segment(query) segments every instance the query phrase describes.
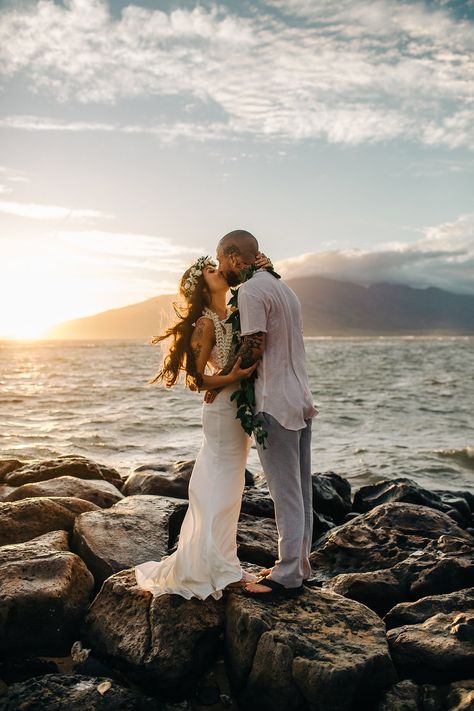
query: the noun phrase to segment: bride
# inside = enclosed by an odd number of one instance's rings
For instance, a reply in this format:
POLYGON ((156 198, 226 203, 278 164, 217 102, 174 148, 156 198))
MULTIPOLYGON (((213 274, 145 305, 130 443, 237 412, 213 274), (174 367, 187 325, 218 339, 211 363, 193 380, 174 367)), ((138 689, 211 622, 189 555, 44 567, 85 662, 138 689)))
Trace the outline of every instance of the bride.
MULTIPOLYGON (((191 390, 220 390, 212 403, 204 403, 202 412, 203 440, 189 482, 189 506, 181 527, 177 550, 159 561, 147 561, 134 567, 137 586, 156 595, 174 593, 188 599, 195 597, 203 600, 210 596, 220 600, 223 591, 255 581, 258 577, 242 570, 237 554, 236 534, 245 480, 245 467, 251 441, 236 417, 236 402, 229 399, 239 381, 248 377, 259 363, 243 369, 239 358, 228 375, 217 374, 228 362, 232 349, 232 327, 227 322, 226 296, 229 286, 210 257, 200 257, 184 274, 180 283, 180 293, 187 303, 184 309, 175 308, 178 321, 163 334, 152 338, 152 344, 171 337, 171 346, 161 369, 150 382, 162 381, 168 388, 176 384, 182 371, 187 385, 191 390)), ((265 267, 272 263, 264 256, 259 254, 255 265, 265 267)))

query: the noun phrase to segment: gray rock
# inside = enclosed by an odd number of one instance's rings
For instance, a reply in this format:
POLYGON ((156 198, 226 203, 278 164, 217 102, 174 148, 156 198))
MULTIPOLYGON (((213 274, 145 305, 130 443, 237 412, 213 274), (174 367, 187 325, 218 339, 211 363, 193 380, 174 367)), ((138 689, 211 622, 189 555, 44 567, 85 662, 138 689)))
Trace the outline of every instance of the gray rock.
POLYGON ((466 613, 438 613, 421 623, 393 628, 386 633, 393 661, 401 676, 410 678, 414 681, 439 684, 469 678, 474 668, 474 634, 471 636, 460 633, 460 626, 471 627, 474 623, 474 608, 466 613))
POLYGON ((426 596, 414 602, 404 602, 396 605, 385 615, 384 619, 387 629, 412 624, 421 623, 433 616, 439 613, 463 612, 468 611, 474 608, 474 587, 470 587, 446 594, 426 596))
POLYGON ((126 497, 108 509, 94 511, 78 517, 74 526, 71 548, 82 557, 93 574, 97 585, 114 573, 150 560, 159 560, 169 553, 171 544, 177 535, 188 506, 188 501, 157 496, 138 495, 126 497))
POLYGON ((224 598, 217 601, 210 597, 204 601, 194 598, 187 600, 178 595, 165 595, 155 596, 137 587, 133 570, 125 570, 113 575, 106 580, 91 606, 84 622, 82 637, 95 654, 109 660, 135 682, 162 698, 177 699, 185 698, 197 681, 212 665, 216 657, 224 621, 224 598))
POLYGON ((274 519, 257 517, 242 513, 240 516, 237 531, 237 553, 240 560, 266 567, 272 566, 278 558, 278 535, 274 519))
POLYGON ((402 477, 364 486, 355 492, 353 504, 354 511, 364 513, 383 503, 396 502, 402 502, 421 505, 445 512, 460 524, 465 526, 469 525, 471 518, 471 510, 468 502, 461 492, 457 493, 446 491, 430 491, 422 487, 414 481, 407 478, 402 477))
POLYGON ((85 480, 72 476, 63 476, 52 479, 23 485, 16 488, 2 500, 7 501, 17 501, 25 498, 36 497, 60 496, 73 497, 86 500, 92 502, 101 508, 107 508, 123 498, 123 495, 117 487, 108 481, 102 480, 85 480))
POLYGON ((315 578, 323 582, 341 573, 364 572, 386 569, 405 559, 413 552, 423 550, 431 540, 436 540, 443 534, 472 545, 474 539, 454 522, 448 515, 424 506, 402 503, 389 503, 377 506, 369 512, 345 523, 330 531, 318 541, 317 548, 310 556, 315 578))
POLYGON ((29 498, 14 502, 0 502, 0 546, 27 541, 50 531, 61 530, 71 531, 73 527, 76 516, 84 512, 94 511, 99 508, 91 502, 71 497, 47 497, 43 498, 29 498))
POLYGON ((2 483, 12 486, 19 486, 29 483, 43 481, 63 476, 73 476, 83 479, 95 479, 108 481, 115 485, 118 489, 122 489, 123 481, 119 473, 113 468, 99 464, 85 457, 78 455, 63 455, 51 460, 36 460, 28 462, 4 475, 2 483))
POLYGON ((40 677, 35 677, 26 681, 17 683, 9 687, 5 695, 0 698, 0 711, 17 711, 21 709, 48 711, 63 711, 67 709, 71 711, 118 711, 164 711, 166 707, 153 698, 146 696, 138 691, 119 686, 113 679, 105 677, 93 677, 81 675, 47 674, 40 677))
POLYGON ((0 626, 0 652, 13 654, 67 655, 92 596, 94 580, 83 561, 69 550, 67 532, 55 531, 22 543, 0 547, 0 597, 1 603, 0 626))
POLYGON ((351 498, 351 487, 349 481, 343 477, 333 472, 329 472, 322 474, 312 474, 313 496, 313 507, 316 513, 325 515, 332 519, 337 523, 342 523, 347 515, 351 510, 352 505, 351 498))
POLYGON ((442 535, 437 541, 430 541, 423 550, 416 551, 389 569, 358 573, 341 574, 332 578, 324 586, 338 593, 364 603, 379 614, 384 615, 392 607, 398 603, 407 600, 411 601, 428 595, 448 593, 474 584, 474 545, 469 545, 465 541, 442 535))
POLYGON ((328 591, 306 588, 304 594, 295 599, 262 602, 232 593, 228 596, 226 611, 226 631, 225 638, 229 672, 232 684, 242 708, 281 711, 316 709, 320 711, 348 711, 354 708, 371 708, 372 700, 398 679, 388 652, 383 623, 372 611, 360 604, 328 591))

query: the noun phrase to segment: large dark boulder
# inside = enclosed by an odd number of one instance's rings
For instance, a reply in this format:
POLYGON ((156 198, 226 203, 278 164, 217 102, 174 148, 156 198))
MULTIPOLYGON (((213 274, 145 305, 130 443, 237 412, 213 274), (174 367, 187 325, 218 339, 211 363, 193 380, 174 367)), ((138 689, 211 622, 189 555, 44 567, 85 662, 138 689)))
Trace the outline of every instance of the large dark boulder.
POLYGON ((225 639, 230 679, 240 708, 285 711, 316 709, 320 711, 349 711, 356 708, 371 708, 371 704, 383 691, 398 679, 388 652, 383 623, 372 611, 360 604, 328 591, 306 588, 304 594, 295 599, 264 602, 231 593, 227 599, 225 639))
POLYGON ((419 682, 439 684, 471 678, 474 667, 474 609, 464 612, 438 613, 421 623, 393 628, 386 633, 391 655, 398 672, 403 677, 419 682))
POLYGON ((446 594, 426 596, 414 602, 404 602, 396 605, 385 615, 384 619, 387 629, 395 627, 400 627, 405 625, 421 623, 433 616, 439 613, 464 612, 474 609, 474 587, 470 587, 446 594))
POLYGON ((92 598, 94 580, 83 561, 69 550, 67 533, 63 531, 54 531, 25 542, 0 547, 0 653, 28 655, 34 654, 49 655, 63 655, 67 654, 76 635, 81 621, 92 598))
POLYGON ((435 540, 444 535, 464 541, 469 547, 474 541, 473 537, 457 525, 450 516, 428 507, 405 503, 390 503, 379 505, 366 514, 361 515, 330 531, 318 542, 316 550, 310 556, 314 577, 322 583, 337 575, 349 573, 374 571, 390 568, 416 551, 422 551, 430 541, 435 540))
POLYGON ((204 601, 194 598, 187 600, 178 595, 154 595, 137 587, 133 569, 117 573, 107 579, 93 602, 85 619, 81 637, 96 656, 109 662, 146 691, 163 698, 181 699, 191 692, 200 677, 212 666, 217 654, 224 623, 224 599, 216 600, 211 597, 204 601))
POLYGON ((442 536, 436 541, 430 541, 423 550, 414 552, 391 568, 367 572, 339 574, 323 585, 338 593, 364 603, 379 614, 383 615, 399 602, 416 600, 425 596, 450 592, 474 585, 474 545, 469 545, 464 541, 446 536, 442 536))
POLYGON ((108 577, 114 573, 150 560, 158 561, 170 552, 171 543, 177 536, 189 502, 183 500, 156 496, 137 495, 124 498, 110 508, 94 511, 78 517, 74 526, 71 546, 83 559, 93 574, 98 586, 108 577))
POLYGON ((71 531, 77 516, 84 512, 93 511, 100 508, 91 502, 71 497, 42 497, 38 498, 29 498, 13 502, 0 502, 0 546, 8 544, 27 541, 50 531, 61 530, 71 531))
POLYGON ((327 472, 323 474, 312 474, 313 501, 313 507, 316 512, 324 515, 332 519, 338 524, 343 522, 346 516, 351 510, 351 485, 347 479, 333 472, 327 472))
POLYGON ((3 483, 12 486, 20 486, 24 484, 43 481, 64 476, 73 476, 83 479, 95 479, 108 481, 121 490, 123 481, 119 473, 113 468, 99 464, 85 457, 77 455, 63 455, 51 460, 37 460, 23 464, 3 476, 3 483))
POLYGON ((383 503, 402 502, 426 506, 446 513, 462 526, 472 525, 472 512, 466 496, 467 492, 431 491, 424 488, 411 479, 401 477, 364 486, 355 492, 353 504, 353 511, 364 513, 383 503))

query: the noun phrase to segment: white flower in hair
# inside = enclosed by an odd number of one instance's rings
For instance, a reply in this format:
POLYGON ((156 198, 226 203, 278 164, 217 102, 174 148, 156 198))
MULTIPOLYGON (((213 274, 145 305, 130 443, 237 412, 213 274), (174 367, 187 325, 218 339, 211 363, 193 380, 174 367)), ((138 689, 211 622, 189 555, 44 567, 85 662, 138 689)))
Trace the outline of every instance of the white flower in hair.
POLYGON ((203 274, 204 269, 209 266, 216 267, 216 263, 207 255, 199 258, 191 267, 189 275, 185 281, 183 289, 186 297, 190 297, 194 291, 198 282, 199 277, 203 274))

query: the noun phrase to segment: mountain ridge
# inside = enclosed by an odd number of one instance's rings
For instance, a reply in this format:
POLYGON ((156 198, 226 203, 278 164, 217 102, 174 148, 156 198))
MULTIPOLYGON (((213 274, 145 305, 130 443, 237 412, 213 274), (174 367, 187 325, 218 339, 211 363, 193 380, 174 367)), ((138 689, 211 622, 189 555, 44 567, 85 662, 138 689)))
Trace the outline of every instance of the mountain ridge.
MULTIPOLYGON (((346 281, 317 276, 309 276, 288 280, 287 284, 294 290, 301 302, 305 336, 419 335, 474 335, 474 295, 457 294, 433 286, 421 288, 386 282, 377 283, 366 286, 346 281)), ((92 315, 64 322, 48 329, 45 339, 149 339, 166 328, 173 314, 172 305, 177 295, 165 294, 122 307, 111 309, 92 315)))

